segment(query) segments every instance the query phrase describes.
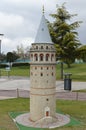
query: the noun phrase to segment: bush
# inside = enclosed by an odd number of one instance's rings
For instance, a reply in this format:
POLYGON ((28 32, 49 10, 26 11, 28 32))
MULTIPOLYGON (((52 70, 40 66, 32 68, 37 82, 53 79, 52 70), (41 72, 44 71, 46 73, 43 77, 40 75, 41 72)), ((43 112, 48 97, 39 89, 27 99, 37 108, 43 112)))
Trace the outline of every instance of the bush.
POLYGON ((28 63, 13 63, 12 67, 16 67, 23 66, 30 66, 30 64, 28 63))
POLYGON ((0 64, 0 68, 5 68, 9 66, 6 64, 0 64))

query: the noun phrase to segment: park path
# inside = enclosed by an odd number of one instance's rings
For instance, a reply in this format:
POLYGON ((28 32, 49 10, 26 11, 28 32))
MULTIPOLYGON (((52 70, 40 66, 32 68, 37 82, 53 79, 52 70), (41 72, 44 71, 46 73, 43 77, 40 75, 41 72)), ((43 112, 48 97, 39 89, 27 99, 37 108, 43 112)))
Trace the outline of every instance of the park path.
MULTIPOLYGON (((4 99, 16 97, 29 97, 30 95, 30 81, 28 77, 11 77, 9 78, 3 77, 1 78, 0 79, 0 99, 4 99)), ((78 93, 80 92, 76 93, 78 92, 66 91, 64 89, 64 81, 56 81, 56 97, 57 99, 61 99, 76 100, 86 100, 86 93, 78 93)), ((86 89, 86 82, 72 82, 72 90, 75 90, 86 89)))

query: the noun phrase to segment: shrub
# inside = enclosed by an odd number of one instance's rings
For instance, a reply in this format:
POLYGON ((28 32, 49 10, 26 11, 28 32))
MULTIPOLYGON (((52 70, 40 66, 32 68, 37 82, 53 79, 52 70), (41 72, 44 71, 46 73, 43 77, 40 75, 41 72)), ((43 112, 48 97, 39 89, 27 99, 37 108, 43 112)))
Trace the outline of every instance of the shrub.
POLYGON ((12 67, 16 67, 23 66, 29 66, 31 64, 27 63, 13 63, 12 67))

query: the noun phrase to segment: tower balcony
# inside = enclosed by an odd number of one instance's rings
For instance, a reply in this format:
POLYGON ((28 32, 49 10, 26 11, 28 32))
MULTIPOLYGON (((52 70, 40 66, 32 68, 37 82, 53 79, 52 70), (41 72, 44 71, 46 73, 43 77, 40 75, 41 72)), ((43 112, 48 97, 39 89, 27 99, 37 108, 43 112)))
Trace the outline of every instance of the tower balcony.
POLYGON ((55 48, 51 49, 52 48, 47 49, 43 48, 45 49, 37 48, 39 49, 34 48, 30 48, 30 52, 56 52, 55 48))
POLYGON ((30 60, 30 64, 39 65, 49 65, 53 64, 51 65, 56 64, 56 61, 51 62, 51 61, 46 62, 45 60, 45 62, 43 61, 39 62, 41 61, 35 61, 37 62, 31 61, 30 60))

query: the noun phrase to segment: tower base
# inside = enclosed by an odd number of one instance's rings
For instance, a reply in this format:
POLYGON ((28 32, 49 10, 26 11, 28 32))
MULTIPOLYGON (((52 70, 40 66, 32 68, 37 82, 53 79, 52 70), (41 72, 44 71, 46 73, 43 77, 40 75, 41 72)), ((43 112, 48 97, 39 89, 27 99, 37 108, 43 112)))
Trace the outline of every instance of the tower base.
POLYGON ((45 117, 35 122, 32 122, 30 119, 30 113, 25 113, 27 114, 21 114, 21 115, 16 117, 16 119, 15 119, 17 123, 22 124, 24 126, 30 127, 41 128, 54 128, 62 126, 64 126, 64 125, 69 123, 70 122, 70 118, 67 116, 62 114, 56 113, 56 117, 45 117))

